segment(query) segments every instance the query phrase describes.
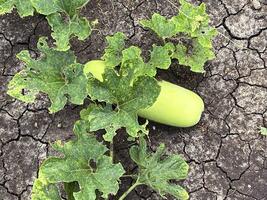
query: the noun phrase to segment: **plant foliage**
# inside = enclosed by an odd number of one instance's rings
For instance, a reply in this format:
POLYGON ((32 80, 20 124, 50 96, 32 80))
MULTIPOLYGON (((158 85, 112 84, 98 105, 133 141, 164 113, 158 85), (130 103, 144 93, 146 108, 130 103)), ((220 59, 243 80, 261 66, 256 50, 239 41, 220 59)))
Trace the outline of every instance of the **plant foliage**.
POLYGON ((79 10, 89 2, 89 0, 76 0, 72 1, 68 0, 60 0, 62 1, 54 0, 0 0, 0 15, 11 12, 15 6, 18 12, 21 17, 31 16, 36 11, 41 14, 46 16, 47 20, 53 31, 52 36, 56 42, 57 50, 62 51, 66 51, 70 48, 69 41, 72 37, 78 37, 79 40, 85 40, 91 33, 91 25, 89 21, 85 18, 80 16, 79 10))
POLYGON ((16 56, 25 63, 25 68, 20 72, 15 75, 9 84, 8 88, 9 88, 8 94, 18 99, 28 103, 34 102, 36 95, 40 92, 46 93, 49 97, 51 101, 51 106, 49 109, 52 113, 63 109, 68 100, 72 103, 80 105, 83 104, 84 99, 87 95, 86 86, 87 79, 83 73, 83 65, 77 63, 75 55, 70 51, 62 52, 48 47, 45 38, 41 38, 38 43, 38 48, 41 53, 41 58, 36 60, 31 57, 29 51, 22 51, 16 56))
POLYGON ((32 194, 32 199, 37 200, 41 199, 52 200, 60 199, 57 188, 55 184, 60 182, 69 183, 77 182, 79 186, 79 191, 73 192, 73 196, 75 200, 96 200, 96 190, 102 193, 102 197, 106 199, 109 194, 116 194, 119 188, 119 178, 124 174, 124 170, 121 164, 113 164, 111 157, 105 155, 105 153, 108 149, 102 144, 97 141, 94 136, 89 134, 77 123, 74 130, 77 139, 66 143, 63 146, 60 141, 56 142, 53 146, 53 148, 64 155, 63 157, 49 157, 41 166, 39 172, 39 177, 35 181, 32 194))
MULTIPOLYGON (((209 17, 206 13, 205 3, 195 7, 184 0, 180 0, 181 7, 178 15, 168 19, 158 14, 154 14, 150 20, 143 20, 139 23, 144 27, 152 30, 164 41, 163 45, 153 45, 147 60, 142 57, 142 50, 136 46, 129 46, 123 33, 118 32, 112 36, 107 37, 107 46, 102 57, 106 67, 102 79, 96 78, 93 74, 85 73, 84 66, 76 61, 74 53, 70 50, 69 40, 74 36, 83 41, 91 34, 91 26, 88 20, 80 16, 79 11, 90 0, 27 0, 22 1, 14 0, 0 0, 0 14, 10 12, 15 6, 21 17, 33 15, 34 11, 45 15, 53 31, 52 36, 56 41, 56 48, 49 48, 45 38, 40 38, 37 46, 41 55, 37 58, 32 58, 29 51, 22 51, 16 56, 25 63, 24 69, 15 75, 9 84, 8 94, 18 99, 29 103, 33 103, 38 93, 46 93, 51 102, 50 110, 51 114, 62 109, 68 102, 81 106, 86 98, 90 99, 90 105, 80 113, 81 119, 74 124, 74 132, 77 138, 64 144, 58 140, 52 147, 62 155, 50 157, 43 162, 33 186, 32 200, 60 200, 62 196, 60 186, 64 185, 65 194, 69 200, 93 200, 102 198, 107 199, 118 192, 120 180, 125 172, 121 164, 114 162, 112 148, 108 149, 105 145, 97 140, 94 133, 101 129, 106 130, 103 139, 112 146, 114 137, 119 129, 124 128, 131 140, 139 141, 139 145, 130 148, 130 157, 137 165, 138 173, 131 176, 137 180, 119 199, 123 200, 137 185, 147 185, 164 197, 168 194, 182 200, 188 199, 188 193, 179 185, 172 182, 185 179, 188 173, 188 165, 179 155, 165 155, 165 146, 161 144, 155 153, 149 153, 144 136, 149 134, 146 123, 140 124, 138 120, 137 111, 152 106, 159 96, 161 88, 155 78, 158 68, 165 70, 169 68, 173 59, 178 59, 179 63, 190 67, 193 72, 203 72, 205 62, 213 58, 212 39, 216 34, 216 30, 209 26, 209 17), (179 42, 174 42, 177 38, 179 42)), ((261 132, 264 136, 267 130, 262 128, 261 132)))
POLYGON ((150 20, 141 20, 140 23, 144 28, 148 28, 155 32, 158 36, 164 40, 176 38, 180 39, 179 43, 174 45, 175 47, 174 54, 170 57, 177 59, 181 65, 189 66, 193 72, 204 72, 204 65, 206 61, 211 60, 215 57, 212 48, 212 39, 218 34, 215 28, 209 26, 209 22, 210 20, 208 15, 206 12, 206 7, 204 3, 199 6, 195 6, 189 3, 184 0, 180 0, 181 7, 180 7, 178 15, 173 17, 169 19, 159 14, 155 13, 150 20))
POLYGON ((161 144, 155 153, 149 153, 147 149, 147 145, 145 140, 142 136, 140 139, 140 145, 131 147, 130 151, 130 155, 132 159, 138 166, 138 179, 137 181, 138 185, 144 184, 151 187, 156 191, 162 196, 169 194, 177 198, 178 199, 185 200, 189 198, 188 194, 185 189, 178 185, 179 184, 170 183, 170 180, 181 180, 186 178, 188 174, 188 170, 189 168, 187 163, 178 155, 174 155, 163 157, 165 149, 165 145, 161 144))

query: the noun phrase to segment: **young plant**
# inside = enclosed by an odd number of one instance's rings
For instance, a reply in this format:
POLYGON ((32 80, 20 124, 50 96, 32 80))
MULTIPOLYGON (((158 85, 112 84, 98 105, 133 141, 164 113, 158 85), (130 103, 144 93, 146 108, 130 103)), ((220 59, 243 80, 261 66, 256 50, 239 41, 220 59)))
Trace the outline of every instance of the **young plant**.
MULTIPOLYGON (((107 156, 107 147, 95 139, 94 132, 103 129, 107 132, 102 138, 112 144, 117 130, 124 127, 132 140, 140 140, 140 147, 131 149, 131 157, 140 167, 139 173, 132 177, 138 177, 132 188, 138 185, 149 185, 162 195, 169 194, 182 199, 187 199, 187 193, 179 186, 168 183, 170 179, 184 179, 187 173, 188 165, 178 156, 173 155, 166 159, 160 159, 163 152, 163 145, 156 154, 146 153, 146 144, 142 136, 149 133, 146 127, 147 123, 139 125, 137 114, 139 110, 152 106, 160 93, 161 88, 154 77, 157 65, 153 65, 153 58, 146 64, 141 57, 141 50, 137 47, 132 46, 121 51, 121 61, 119 67, 111 66, 104 69, 101 80, 96 79, 84 66, 76 62, 74 54, 70 51, 62 52, 48 47, 44 37, 37 42, 41 55, 39 59, 32 59, 28 51, 23 51, 17 55, 25 64, 25 69, 15 75, 9 84, 8 94, 14 97, 27 102, 33 102, 36 95, 40 92, 46 93, 51 101, 50 112, 56 112, 62 109, 68 101, 75 104, 82 104, 84 99, 88 96, 93 102, 88 108, 81 111, 81 120, 75 123, 74 132, 77 139, 69 142, 64 145, 57 141, 52 147, 62 153, 64 157, 51 157, 44 161, 39 170, 38 178, 34 183, 32 195, 33 200, 43 199, 52 200, 61 199, 58 183, 64 183, 65 192, 69 199, 79 200, 84 199, 93 200, 99 198, 98 190, 103 198, 116 194, 119 188, 119 181, 124 173, 121 163, 113 164, 113 156, 107 156), (172 166, 171 170, 167 173, 161 170, 172 166), (142 159, 136 159, 140 153, 142 159), (156 174, 152 169, 158 169, 156 174)), ((120 199, 124 199, 129 192, 128 190, 120 199)))
POLYGON ((0 13, 9 12, 15 5, 21 16, 32 15, 34 10, 47 16, 48 21, 54 31, 52 35, 56 41, 57 47, 53 49, 48 47, 44 37, 37 43, 41 54, 39 59, 32 59, 28 51, 22 51, 18 56, 25 64, 25 69, 14 76, 9 85, 8 94, 25 102, 33 102, 36 95, 40 92, 47 94, 51 102, 50 112, 56 112, 64 108, 66 102, 81 105, 86 97, 92 101, 88 108, 81 111, 81 119, 75 123, 74 132, 77 138, 64 144, 57 142, 52 146, 62 155, 58 157, 50 157, 43 162, 33 186, 32 200, 58 200, 62 197, 60 185, 64 184, 64 192, 68 200, 93 200, 102 198, 107 199, 118 192, 120 180, 125 172, 121 163, 114 162, 113 147, 113 140, 118 129, 125 128, 129 139, 138 143, 130 149, 130 157, 138 166, 137 174, 129 175, 136 181, 118 200, 123 200, 134 188, 140 185, 147 185, 164 197, 168 194, 182 200, 189 199, 187 192, 180 186, 170 181, 185 179, 188 173, 188 165, 179 155, 164 156, 165 147, 162 143, 154 154, 149 152, 144 137, 149 134, 146 123, 140 125, 137 114, 153 120, 171 125, 191 126, 198 122, 204 107, 203 102, 200 97, 192 92, 165 81, 156 81, 157 68, 168 69, 173 58, 177 58, 181 64, 190 66, 192 71, 203 72, 203 66, 205 62, 213 57, 211 41, 216 31, 208 26, 209 19, 206 13, 204 3, 197 8, 183 0, 179 1, 182 5, 180 14, 169 20, 157 14, 153 15, 152 19, 141 21, 142 26, 147 27, 155 31, 165 41, 163 46, 153 45, 149 60, 145 62, 141 55, 141 49, 135 46, 126 47, 125 43, 126 37, 123 33, 117 33, 113 36, 107 36, 108 45, 101 61, 92 61, 84 65, 77 63, 76 58, 69 48, 69 39, 74 35, 84 40, 90 33, 90 25, 86 19, 79 17, 78 10, 86 4, 88 0, 75 1, 35 0, 28 1, 23 5, 16 1, 0 1, 0 13), (192 50, 180 43, 176 44, 171 39, 176 36, 189 38, 192 42, 192 50), (105 133, 103 138, 110 148, 97 140, 95 134, 104 129, 105 133), (169 103, 170 98, 179 105, 169 103), (176 116, 176 111, 181 113, 176 116))
POLYGON ((18 12, 21 17, 32 16, 34 13, 34 11, 46 16, 48 22, 52 29, 52 36, 55 40, 55 44, 58 51, 66 51, 70 48, 69 41, 72 37, 78 37, 79 40, 85 40, 91 33, 91 23, 84 17, 80 17, 79 10, 87 4, 90 0, 72 0, 74 1, 64 0, 59 1, 53 0, 25 0, 22 2, 19 0, 0 0, 0 15, 11 12, 15 6, 18 12))

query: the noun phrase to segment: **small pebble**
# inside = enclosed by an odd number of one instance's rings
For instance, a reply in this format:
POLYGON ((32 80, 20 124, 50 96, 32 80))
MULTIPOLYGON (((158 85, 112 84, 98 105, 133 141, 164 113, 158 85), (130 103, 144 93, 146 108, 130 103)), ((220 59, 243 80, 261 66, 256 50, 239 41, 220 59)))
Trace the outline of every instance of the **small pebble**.
POLYGON ((38 128, 38 125, 36 121, 34 124, 35 129, 36 128, 38 128))
POLYGON ((151 127, 153 128, 151 129, 156 130, 156 127, 154 126, 151 127))
POLYGON ((57 126, 58 128, 62 128, 62 124, 60 123, 58 123, 57 126))
POLYGON ((261 5, 259 1, 257 0, 252 0, 252 3, 253 7, 257 10, 261 8, 261 5))

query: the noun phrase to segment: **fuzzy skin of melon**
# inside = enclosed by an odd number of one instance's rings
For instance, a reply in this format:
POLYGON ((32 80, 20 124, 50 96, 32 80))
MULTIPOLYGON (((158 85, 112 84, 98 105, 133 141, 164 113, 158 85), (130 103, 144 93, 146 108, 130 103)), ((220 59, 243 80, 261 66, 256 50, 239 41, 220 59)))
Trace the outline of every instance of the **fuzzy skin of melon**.
MULTIPOLYGON (((190 127, 196 125, 199 121, 204 110, 204 105, 203 101, 200 96, 193 92, 185 88, 176 85, 166 81, 158 81, 158 83, 161 87, 161 91, 155 103, 149 108, 138 111, 139 116, 162 124, 179 127, 190 127)), ((84 68, 84 74, 92 73, 98 80, 103 81, 102 75, 105 70, 105 62, 100 60, 94 60, 87 63, 84 68)))

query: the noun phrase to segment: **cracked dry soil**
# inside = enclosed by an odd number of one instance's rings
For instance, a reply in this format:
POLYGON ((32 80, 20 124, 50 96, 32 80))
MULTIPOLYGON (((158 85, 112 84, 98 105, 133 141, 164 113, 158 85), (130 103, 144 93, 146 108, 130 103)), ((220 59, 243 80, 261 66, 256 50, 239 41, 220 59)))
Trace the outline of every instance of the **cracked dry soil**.
MULTIPOLYGON (((206 108, 200 123, 193 128, 183 129, 165 126, 151 122, 150 127, 151 149, 154 150, 157 145, 162 142, 166 144, 169 152, 178 153, 184 156, 190 165, 189 177, 182 184, 190 192, 190 200, 267 200, 267 139, 259 134, 259 127, 267 125, 267 0, 203 0, 207 5, 208 12, 211 16, 212 24, 217 27, 220 32, 230 38, 233 43, 220 34, 214 41, 214 46, 217 58, 206 64, 206 74, 195 74, 175 63, 168 72, 160 72, 160 77, 193 90, 200 94, 204 99, 206 108)), ((47 109, 49 102, 45 96, 40 95, 34 104, 24 104, 6 95, 7 85, 12 76, 22 68, 23 64, 16 59, 15 55, 23 49, 29 49, 33 56, 37 55, 36 45, 37 39, 41 36, 48 36, 51 42, 50 31, 44 16, 37 16, 20 19, 16 12, 0 17, 0 189, 0 200, 25 200, 30 199, 31 189, 41 161, 53 153, 48 143, 59 139, 66 140, 72 137, 72 128, 74 121, 79 118, 79 112, 83 107, 69 105, 62 111, 53 115, 49 114, 47 109)), ((115 0, 92 0, 83 10, 83 14, 90 19, 99 18, 99 31, 93 32, 92 36, 84 42, 72 40, 72 47, 81 62, 100 57, 105 44, 105 36, 120 30, 128 35, 131 43, 140 46, 147 52, 153 43, 157 40, 154 34, 138 26, 138 20, 150 17, 155 11, 167 16, 173 16, 177 10, 165 0, 115 0)), ((134 171, 136 166, 128 160, 128 145, 121 137, 116 146, 117 159, 126 164, 127 171, 134 171)), ((126 198, 132 200, 156 200, 162 198, 146 187, 139 187, 126 198)), ((129 186, 131 180, 123 180, 122 191, 129 186)), ((201 1, 192 1, 197 4, 201 1)))

